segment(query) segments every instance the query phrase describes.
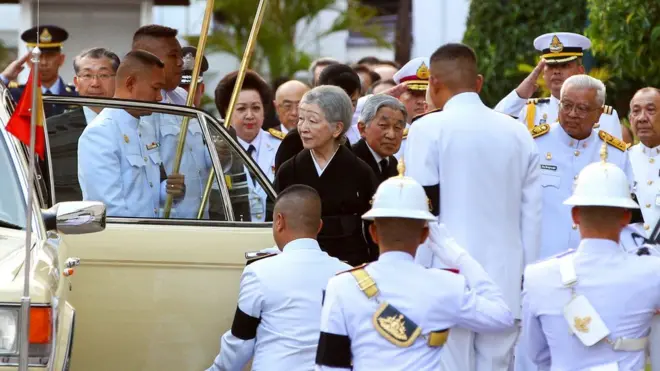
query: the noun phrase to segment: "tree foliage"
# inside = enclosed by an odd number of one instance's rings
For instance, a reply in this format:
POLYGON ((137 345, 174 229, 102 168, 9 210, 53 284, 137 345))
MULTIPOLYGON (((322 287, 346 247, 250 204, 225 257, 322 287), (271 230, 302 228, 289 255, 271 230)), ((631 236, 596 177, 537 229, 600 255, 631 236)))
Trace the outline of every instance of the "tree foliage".
POLYGON ((476 0, 471 2, 464 42, 474 48, 478 56, 480 72, 484 75, 485 81, 481 96, 486 104, 493 106, 519 85, 527 74, 519 65, 532 63, 537 60, 539 53, 533 46, 533 40, 539 35, 550 32, 559 31, 583 33, 587 18, 586 0, 561 0, 549 1, 527 0, 476 0))
MULTIPOLYGON (((282 76, 291 77, 296 71, 308 69, 313 57, 302 51, 297 38, 297 25, 302 24, 303 30, 299 34, 309 34, 310 28, 321 13, 334 13, 337 17, 332 25, 311 38, 315 41, 324 36, 340 31, 348 30, 358 32, 364 36, 375 40, 378 45, 387 47, 391 46, 383 39, 381 28, 369 22, 377 13, 374 8, 362 5, 356 0, 349 0, 347 9, 338 8, 335 0, 270 0, 259 34, 250 67, 265 75, 270 75, 273 79, 282 76)), ((220 0, 215 3, 218 24, 207 42, 207 52, 226 52, 241 59, 245 50, 259 1, 255 0, 220 0)), ((190 38, 190 42, 195 46, 199 38, 190 38)))
POLYGON ((601 65, 605 65, 612 73, 613 77, 608 86, 608 95, 614 98, 614 104, 620 114, 626 114, 629 101, 636 90, 646 86, 660 87, 660 29, 660 2, 656 1, 632 0, 588 0, 590 24, 586 31, 586 35, 592 40, 592 52, 599 60, 601 65))

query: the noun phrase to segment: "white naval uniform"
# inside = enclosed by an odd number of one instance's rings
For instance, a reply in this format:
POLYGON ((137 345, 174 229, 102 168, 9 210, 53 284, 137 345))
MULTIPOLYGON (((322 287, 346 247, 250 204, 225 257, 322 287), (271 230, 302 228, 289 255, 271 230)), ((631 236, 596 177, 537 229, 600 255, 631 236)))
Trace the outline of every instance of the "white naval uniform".
MULTIPOLYGON (((407 175, 415 179, 429 191, 439 185, 438 195, 429 195, 430 199, 439 199, 440 222, 445 223, 459 244, 480 263, 502 290, 506 303, 519 319, 521 281, 525 265, 537 259, 540 240, 541 194, 538 150, 528 130, 511 117, 490 109, 483 104, 476 93, 464 93, 452 97, 441 111, 430 113, 416 120, 409 131, 407 148, 404 157, 407 175)), ((450 335, 443 361, 447 370, 473 370, 470 364, 476 358, 476 371, 503 371, 508 369, 518 331, 512 330, 494 334, 473 334, 454 341, 450 335), (471 355, 472 350, 476 350, 476 356, 471 355)), ((439 266, 433 258, 429 266, 439 266)))
POLYGON ((105 108, 84 130, 79 140, 78 153, 78 176, 84 200, 102 201, 106 206, 108 216, 121 217, 144 217, 153 218, 158 217, 166 196, 166 181, 161 182, 160 166, 162 162, 159 151, 158 136, 153 125, 145 121, 137 119, 122 109, 105 108))
MULTIPOLYGON (((528 119, 527 115, 528 107, 528 102, 535 106, 535 114, 533 121, 535 126, 546 123, 550 124, 558 121, 559 107, 559 100, 552 95, 548 98, 527 100, 519 97, 515 90, 514 90, 499 102, 495 108, 497 111, 517 117, 519 121, 528 124, 528 119)), ((609 106, 604 106, 604 111, 601 115, 599 121, 593 128, 600 129, 605 131, 620 139, 622 138, 622 130, 617 111, 609 106)))
POLYGON ((289 242, 283 249, 282 253, 255 262, 245 267, 241 280, 237 309, 232 328, 222 336, 220 351, 213 364, 207 371, 241 371, 253 356, 252 371, 284 370, 289 371, 308 371, 314 369, 314 361, 320 330, 321 309, 325 290, 328 280, 336 274, 351 267, 321 250, 316 240, 310 239, 300 239, 289 242))
POLYGON ((405 252, 391 251, 380 255, 378 261, 365 266, 364 270, 370 275, 380 293, 370 299, 360 289, 353 275, 346 272, 332 278, 328 284, 321 320, 321 334, 317 357, 317 370, 402 370, 429 371, 438 369, 443 348, 428 346, 425 338, 430 332, 449 329, 459 326, 478 331, 496 331, 514 326, 513 316, 504 301, 500 290, 476 261, 467 255, 459 260, 460 275, 439 269, 427 269, 415 263, 413 256, 405 252), (383 302, 389 303, 421 328, 421 335, 408 347, 400 347, 390 342, 375 329, 372 318, 383 302), (340 352, 336 346, 342 345, 340 352))
MULTIPOLYGON (((660 146, 653 148, 646 147, 642 142, 630 148, 628 152, 634 176, 634 182, 633 191, 636 195, 638 200, 644 221, 642 227, 648 238, 660 218, 660 146)), ((656 315, 653 321, 652 330, 650 337, 650 354, 651 364, 653 369, 660 369, 660 315, 656 315)))
MULTIPOLYGON (((250 145, 254 146, 255 150, 251 155, 270 182, 273 182, 275 177, 274 166, 275 157, 282 140, 266 131, 260 130, 256 137, 249 143, 238 137, 237 138, 240 145, 247 151, 250 145)), ((247 175, 250 198, 250 203, 252 222, 265 222, 266 210, 267 195, 265 191, 256 179, 254 179, 253 174, 245 169, 247 175)))
MULTIPOLYGON (((540 167, 543 204, 541 227, 541 242, 540 259, 548 258, 569 249, 575 249, 580 241, 578 226, 572 223, 571 206, 562 203, 572 195, 574 182, 582 169, 586 166, 594 162, 600 161, 600 152, 604 141, 600 137, 601 130, 593 130, 590 136, 583 140, 575 140, 565 132, 559 123, 555 122, 549 125, 549 131, 535 138, 541 156, 540 167)), ((608 144, 608 153, 607 162, 612 163, 621 168, 628 177, 631 185, 633 178, 627 151, 608 144)))
MULTIPOLYGON (((647 336, 655 310, 660 307, 660 258, 648 256, 639 256, 628 254, 614 241, 598 239, 586 239, 581 241, 577 251, 572 251, 577 279, 576 294, 585 296, 598 313, 611 333, 610 339, 626 338, 635 339, 647 336)), ((592 367, 618 362, 618 371, 642 371, 646 365, 644 351, 615 351, 610 344, 601 341, 590 347, 586 346, 570 333, 564 314, 564 307, 571 299, 571 290, 563 285, 560 270, 561 258, 566 257, 566 252, 561 256, 529 265, 525 272, 523 296, 523 315, 521 343, 529 356, 542 370, 560 371, 569 370, 590 371, 592 367)))

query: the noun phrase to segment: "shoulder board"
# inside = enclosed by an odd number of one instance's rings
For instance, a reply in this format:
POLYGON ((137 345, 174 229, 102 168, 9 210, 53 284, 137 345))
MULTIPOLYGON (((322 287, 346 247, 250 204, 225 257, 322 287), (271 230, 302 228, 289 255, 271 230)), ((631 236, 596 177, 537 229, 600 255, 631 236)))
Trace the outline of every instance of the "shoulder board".
POLYGON ((406 139, 408 135, 409 131, 409 128, 405 128, 403 132, 403 139, 406 139))
POLYGON ((13 81, 9 82, 9 83, 7 87, 10 88, 18 88, 19 86, 18 82, 14 81, 13 81))
POLYGON ((568 255, 571 254, 575 253, 577 251, 574 249, 569 249, 553 256, 543 259, 542 259, 535 263, 533 264, 541 264, 555 261, 558 259, 568 255))
POLYGON ((421 118, 429 114, 442 111, 442 109, 436 109, 429 111, 415 116, 411 121, 411 123, 412 123, 421 118))
POLYGON ((614 110, 612 106, 606 105, 604 105, 603 108, 603 114, 605 114, 612 115, 613 111, 614 110))
POLYGON ((536 138, 544 135, 548 133, 550 129, 550 125, 546 124, 542 124, 540 125, 535 126, 531 129, 530 130, 530 134, 531 132, 533 138, 536 138))
POLYGON ((549 98, 534 98, 532 99, 528 99, 527 102, 528 106, 530 104, 538 105, 536 104, 543 104, 551 102, 549 98))
POLYGON ((603 141, 620 150, 625 152, 628 148, 628 144, 617 138, 606 132, 602 130, 599 131, 599 136, 603 141))
POLYGON ((257 261, 271 257, 276 255, 278 254, 272 253, 270 254, 260 256, 250 259, 247 260, 246 265, 246 266, 251 264, 257 261))
POLYGON ((368 265, 368 263, 363 263, 365 264, 360 265, 344 271, 339 272, 336 274, 337 276, 342 274, 347 273, 361 269, 362 269, 368 265))
POLYGON ((272 135, 272 136, 281 140, 283 140, 285 136, 285 134, 284 133, 274 128, 270 128, 269 130, 268 128, 268 133, 272 135))

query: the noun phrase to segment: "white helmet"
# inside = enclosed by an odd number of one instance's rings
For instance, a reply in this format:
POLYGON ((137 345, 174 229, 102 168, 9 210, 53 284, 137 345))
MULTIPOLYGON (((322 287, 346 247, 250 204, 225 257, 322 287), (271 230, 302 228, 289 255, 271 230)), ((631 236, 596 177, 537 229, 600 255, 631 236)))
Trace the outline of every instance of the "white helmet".
POLYGON ((400 218, 417 219, 431 221, 437 221, 436 217, 430 213, 430 203, 422 186, 411 177, 397 176, 388 179, 379 186, 373 198, 371 210, 364 214, 362 218, 366 220, 373 220, 376 218, 400 218))
POLYGON ((566 205, 579 206, 603 206, 633 209, 639 208, 638 204, 634 202, 631 196, 628 179, 623 171, 617 166, 613 164, 604 162, 591 163, 583 169, 578 176, 577 183, 572 196, 563 202, 566 205))

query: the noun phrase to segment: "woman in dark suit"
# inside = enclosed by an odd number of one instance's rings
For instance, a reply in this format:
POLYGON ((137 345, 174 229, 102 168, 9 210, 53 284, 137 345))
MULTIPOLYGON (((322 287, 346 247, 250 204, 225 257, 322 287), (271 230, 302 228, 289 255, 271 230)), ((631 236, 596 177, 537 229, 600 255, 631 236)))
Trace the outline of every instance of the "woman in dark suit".
POLYGON ((345 261, 354 266, 377 259, 378 251, 366 240, 361 217, 370 207, 370 201, 376 190, 378 182, 372 169, 345 145, 345 134, 351 123, 353 108, 349 96, 340 88, 333 86, 318 86, 304 95, 300 103, 298 129, 305 149, 287 161, 278 169, 275 180, 275 188, 279 192, 294 184, 304 184, 315 188, 321 197, 323 226, 318 238, 321 248, 330 255, 345 261))

